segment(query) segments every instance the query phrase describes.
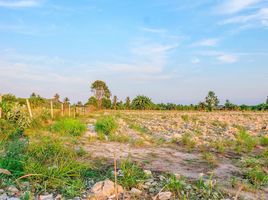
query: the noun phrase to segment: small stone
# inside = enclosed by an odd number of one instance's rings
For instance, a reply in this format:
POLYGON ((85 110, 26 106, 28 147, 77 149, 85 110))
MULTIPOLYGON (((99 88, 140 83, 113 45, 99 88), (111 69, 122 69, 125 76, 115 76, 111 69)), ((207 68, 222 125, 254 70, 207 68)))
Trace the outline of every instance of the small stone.
POLYGON ((39 200, 53 200, 53 195, 51 194, 47 194, 49 195, 41 195, 39 196, 39 200))
POLYGON ((130 192, 133 194, 138 196, 142 194, 142 191, 138 189, 134 188, 132 188, 130 192))
POLYGON ((6 190, 12 195, 13 195, 19 192, 19 190, 14 186, 9 186, 6 190))
POLYGON ((8 198, 7 194, 5 193, 1 195, 0 196, 0 200, 7 200, 8 198))
POLYGON ((161 192, 153 199, 156 200, 169 200, 171 198, 172 194, 171 192, 161 192))
POLYGON ((148 176, 152 176, 152 172, 149 170, 144 170, 144 173, 148 176))
POLYGON ((55 198, 55 200, 61 200, 62 199, 62 195, 60 194, 58 194, 55 198))

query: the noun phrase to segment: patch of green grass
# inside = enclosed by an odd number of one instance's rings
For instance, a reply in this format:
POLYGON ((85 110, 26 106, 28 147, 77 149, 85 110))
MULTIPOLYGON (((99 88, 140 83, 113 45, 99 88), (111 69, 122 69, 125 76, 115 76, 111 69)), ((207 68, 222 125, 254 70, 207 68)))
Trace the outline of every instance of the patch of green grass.
POLYGON ((181 198, 182 198, 181 193, 185 188, 186 187, 186 183, 184 179, 182 178, 178 178, 180 179, 176 178, 176 176, 175 175, 171 175, 167 180, 167 182, 165 186, 165 189, 175 194, 181 198))
POLYGON ((183 115, 181 115, 182 120, 186 122, 188 122, 190 119, 189 115, 185 114, 183 115))
POLYGON ((238 152, 246 152, 244 153, 252 151, 257 144, 257 142, 256 138, 255 138, 251 136, 244 130, 241 130, 235 135, 236 139, 236 145, 235 150, 238 152))
POLYGON ((264 170, 259 166, 255 166, 255 167, 247 169, 245 173, 246 178, 250 181, 251 184, 257 188, 258 188, 262 186, 267 186, 268 184, 268 174, 264 172, 264 170))
POLYGON ((130 123, 129 128, 141 133, 147 133, 150 131, 145 127, 141 126, 137 124, 133 124, 135 123, 131 124, 130 123))
POLYGON ((100 118, 96 121, 95 125, 95 129, 98 134, 103 134, 108 135, 113 134, 116 130, 118 126, 118 124, 115 119, 114 117, 110 116, 104 116, 100 118))
POLYGON ((85 166, 77 161, 75 150, 62 144, 59 140, 54 138, 44 137, 30 145, 27 154, 28 158, 24 165, 25 174, 31 174, 28 178, 33 186, 37 192, 45 192, 48 190, 57 190, 61 192, 68 197, 73 197, 80 194, 85 187, 83 181, 81 174, 85 167, 85 166))
POLYGON ((191 134, 190 133, 186 133, 182 135, 181 140, 182 144, 186 146, 189 151, 190 151, 194 149, 196 145, 196 143, 192 138, 191 134))
POLYGON ((120 135, 112 134, 109 136, 109 140, 112 141, 123 143, 129 143, 131 140, 130 136, 126 135, 120 135))
POLYGON ((67 118, 62 118, 54 123, 51 128, 52 131, 55 132, 59 133, 63 135, 80 136, 86 131, 86 125, 81 122, 81 121, 77 119, 67 118))
POLYGON ((212 167, 216 166, 218 162, 216 158, 212 153, 208 152, 204 152, 202 155, 203 159, 212 167))
POLYGON ((261 137, 260 137, 259 141, 260 139, 260 143, 263 147, 264 146, 268 147, 268 137, 263 136, 261 137))
POLYGON ((118 182, 125 188, 128 189, 132 189, 130 188, 135 187, 139 184, 144 182, 147 177, 142 168, 141 168, 136 164, 132 162, 130 162, 132 161, 128 159, 121 161, 121 162, 119 167, 122 172, 123 176, 119 176, 118 178, 118 182))

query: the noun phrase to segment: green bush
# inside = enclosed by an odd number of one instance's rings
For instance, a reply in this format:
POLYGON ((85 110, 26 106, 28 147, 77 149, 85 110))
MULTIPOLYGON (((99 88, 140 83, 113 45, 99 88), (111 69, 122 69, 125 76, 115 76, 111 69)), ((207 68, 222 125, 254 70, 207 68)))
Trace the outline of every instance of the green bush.
POLYGON ((260 144, 263 146, 268 146, 268 137, 266 137, 262 136, 260 139, 260 144))
POLYGON ((52 126, 52 131, 60 133, 64 135, 80 136, 81 135, 86 131, 87 126, 80 121, 80 120, 69 118, 63 118, 58 121, 55 122, 52 126))
POLYGON ((99 118, 95 124, 95 129, 98 134, 102 134, 109 135, 115 132, 118 126, 118 125, 115 119, 113 118, 115 117, 109 116, 106 116, 99 118))

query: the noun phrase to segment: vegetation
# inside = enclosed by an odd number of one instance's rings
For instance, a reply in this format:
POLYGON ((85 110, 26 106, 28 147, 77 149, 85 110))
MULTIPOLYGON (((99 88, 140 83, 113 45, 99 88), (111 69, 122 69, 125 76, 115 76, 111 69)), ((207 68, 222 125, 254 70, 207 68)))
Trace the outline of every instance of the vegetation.
POLYGON ((142 95, 140 95, 135 98, 133 100, 131 104, 131 106, 133 109, 142 110, 146 110, 151 109, 153 108, 153 104, 150 98, 147 97, 142 95))
POLYGON ((116 130, 118 126, 118 125, 114 117, 110 116, 105 116, 100 118, 96 121, 95 126, 95 131, 96 129, 97 133, 102 134, 109 135, 113 134, 116 130))
POLYGON ((81 136, 86 130, 86 125, 81 122, 80 120, 69 118, 63 118, 61 119, 60 119, 53 124, 51 128, 53 132, 56 132, 64 135, 81 136))

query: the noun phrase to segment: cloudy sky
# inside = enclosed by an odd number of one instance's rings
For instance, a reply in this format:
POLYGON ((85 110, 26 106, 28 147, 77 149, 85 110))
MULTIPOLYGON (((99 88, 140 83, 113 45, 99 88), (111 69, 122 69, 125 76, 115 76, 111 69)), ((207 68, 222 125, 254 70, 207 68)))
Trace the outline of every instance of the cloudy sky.
POLYGON ((77 1, 55 0, 0 0, 0 93, 11 93, 24 97, 29 96, 32 91, 49 98, 58 92, 62 97, 68 96, 73 102, 79 100, 86 101, 91 94, 90 89, 90 83, 97 79, 106 81, 113 94, 124 100, 127 95, 132 98, 138 94, 143 94, 149 96, 156 102, 170 102, 186 104, 199 102, 204 99, 208 90, 214 90, 223 103, 226 98, 235 103, 245 103, 252 104, 264 102, 268 93, 268 0, 81 0, 77 1))

